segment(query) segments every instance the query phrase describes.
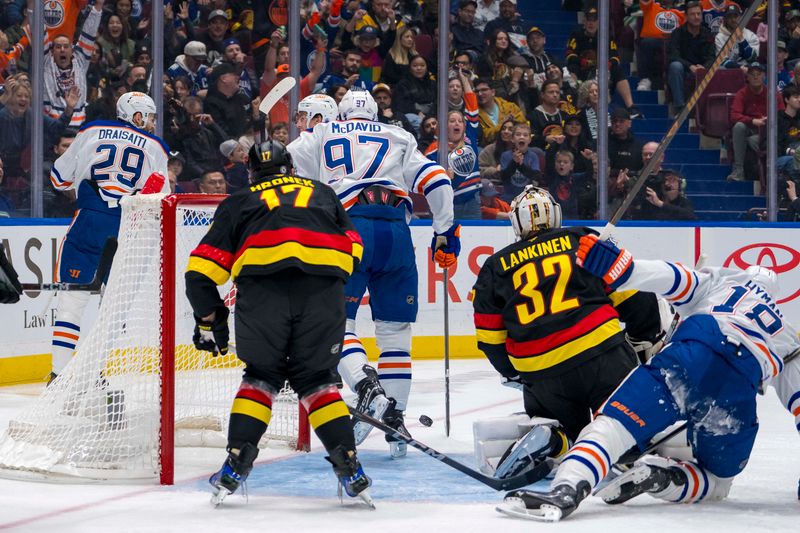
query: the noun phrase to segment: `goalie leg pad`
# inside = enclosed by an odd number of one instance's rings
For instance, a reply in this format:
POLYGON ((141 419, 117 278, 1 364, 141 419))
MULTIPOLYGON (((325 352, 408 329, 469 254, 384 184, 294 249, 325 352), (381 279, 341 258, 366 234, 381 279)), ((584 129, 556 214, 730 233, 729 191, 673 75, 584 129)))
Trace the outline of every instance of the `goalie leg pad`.
POLYGON ((75 291, 73 292, 61 292, 58 297, 57 318, 53 329, 51 345, 52 351, 52 371, 56 374, 60 374, 69 362, 74 352, 80 337, 80 326, 85 308, 91 296, 88 292, 75 291))
POLYGON ((548 457, 557 457, 565 453, 569 447, 569 442, 563 430, 557 422, 546 419, 539 419, 549 421, 543 425, 536 425, 524 436, 512 445, 501 458, 495 473, 496 477, 503 478, 514 476, 537 465, 548 457))

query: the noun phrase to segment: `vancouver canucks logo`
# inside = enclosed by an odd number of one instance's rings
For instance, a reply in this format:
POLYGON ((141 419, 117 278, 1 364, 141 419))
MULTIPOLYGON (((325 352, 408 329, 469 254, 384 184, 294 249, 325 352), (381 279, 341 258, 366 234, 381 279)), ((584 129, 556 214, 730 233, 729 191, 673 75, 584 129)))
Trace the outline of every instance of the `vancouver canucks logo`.
POLYGON ((473 171, 477 158, 477 157, 474 151, 470 146, 465 145, 452 151, 448 155, 449 167, 454 170, 454 172, 460 175, 468 175, 473 171))

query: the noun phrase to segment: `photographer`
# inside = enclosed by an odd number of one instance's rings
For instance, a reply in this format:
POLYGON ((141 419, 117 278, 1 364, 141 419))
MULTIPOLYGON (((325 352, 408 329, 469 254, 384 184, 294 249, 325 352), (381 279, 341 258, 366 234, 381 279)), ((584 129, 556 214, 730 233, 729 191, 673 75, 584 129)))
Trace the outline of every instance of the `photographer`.
POLYGON ((169 146, 183 154, 186 161, 182 174, 178 177, 182 181, 191 180, 199 177, 209 171, 222 170, 223 165, 219 151, 219 145, 227 139, 223 130, 216 124, 211 115, 203 112, 203 102, 199 97, 190 96, 185 99, 183 104, 175 99, 169 100, 169 105, 174 116, 173 122, 165 135, 169 146))
POLYGON ((649 176, 645 189, 645 200, 642 204, 640 211, 640 218, 644 220, 692 220, 696 219, 691 201, 684 195, 685 180, 677 171, 665 169, 655 176, 649 176), (659 184, 658 179, 663 177, 659 184))

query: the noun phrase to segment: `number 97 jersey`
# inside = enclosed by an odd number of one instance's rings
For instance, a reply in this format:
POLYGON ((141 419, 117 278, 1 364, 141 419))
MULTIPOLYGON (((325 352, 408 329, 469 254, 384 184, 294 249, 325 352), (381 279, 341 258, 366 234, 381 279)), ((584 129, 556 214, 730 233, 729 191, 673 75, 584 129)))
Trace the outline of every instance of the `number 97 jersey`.
POLYGON ((450 181, 443 168, 422 155, 413 136, 401 128, 368 120, 353 119, 317 124, 312 131, 305 131, 286 148, 290 151, 297 175, 317 180, 333 187, 344 207, 348 209, 354 205, 360 192, 367 187, 379 186, 391 191, 403 202, 408 220, 413 210, 413 205, 408 192, 415 192, 426 196, 434 216, 433 231, 444 232, 452 225, 452 189, 450 181))

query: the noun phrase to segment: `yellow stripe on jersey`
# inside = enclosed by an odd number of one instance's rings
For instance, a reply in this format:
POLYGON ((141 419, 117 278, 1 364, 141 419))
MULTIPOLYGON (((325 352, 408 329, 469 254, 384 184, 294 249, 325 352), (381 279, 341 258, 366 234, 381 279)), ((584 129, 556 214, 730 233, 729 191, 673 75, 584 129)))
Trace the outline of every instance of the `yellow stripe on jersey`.
POLYGON ((239 414, 248 416, 256 419, 267 425, 269 424, 271 417, 271 409, 265 405, 247 398, 242 398, 238 397, 234 399, 233 405, 231 410, 231 414, 239 414))
POLYGON ((616 307, 634 295, 639 291, 635 290, 628 290, 626 291, 611 292, 608 297, 611 301, 613 306, 616 307))
POLYGON ((496 330, 476 329, 476 337, 478 342, 489 344, 504 344, 507 338, 507 330, 496 330))
POLYGON ((516 357, 509 355, 510 360, 515 369, 521 372, 534 372, 544 370, 557 365, 583 352, 600 344, 621 331, 618 319, 612 319, 590 332, 557 348, 539 355, 526 357, 516 357))
POLYGON ((295 242, 286 242, 275 246, 264 248, 249 248, 243 252, 233 265, 232 274, 234 278, 238 275, 243 267, 249 265, 265 265, 274 264, 286 259, 295 258, 309 265, 328 266, 337 267, 350 274, 353 268, 353 259, 351 255, 332 249, 307 247, 295 242))
POLYGON ((352 256, 360 261, 362 260, 363 251, 363 247, 361 244, 354 242, 352 245, 352 256))
POLYGON ((319 409, 314 411, 308 415, 308 419, 313 429, 315 429, 332 420, 342 417, 349 417, 349 411, 346 405, 342 400, 338 400, 319 409))
POLYGON ((230 276, 229 272, 214 262, 197 256, 190 256, 187 268, 187 271, 194 271, 204 275, 213 281, 217 285, 222 285, 227 282, 230 276))

